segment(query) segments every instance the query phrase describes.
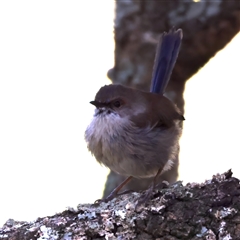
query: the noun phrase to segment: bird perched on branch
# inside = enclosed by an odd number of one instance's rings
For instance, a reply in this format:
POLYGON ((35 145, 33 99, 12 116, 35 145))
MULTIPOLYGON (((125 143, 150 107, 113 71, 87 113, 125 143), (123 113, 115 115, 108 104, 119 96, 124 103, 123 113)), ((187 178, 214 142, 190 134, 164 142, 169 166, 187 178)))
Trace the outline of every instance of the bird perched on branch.
POLYGON ((154 177, 153 183, 145 195, 144 199, 148 200, 156 184, 158 176, 172 167, 179 151, 179 140, 182 130, 182 122, 184 118, 177 106, 163 95, 169 80, 178 55, 182 39, 182 30, 173 28, 167 33, 162 33, 157 49, 153 71, 150 92, 143 91, 116 84, 107 85, 100 88, 95 97, 95 100, 90 102, 96 107, 93 118, 86 130, 85 137, 89 149, 99 163, 103 164, 112 170, 119 174, 127 176, 127 179, 116 188, 112 192, 104 201, 108 201, 117 196, 121 188, 130 181, 132 177, 137 178, 149 178, 154 177))

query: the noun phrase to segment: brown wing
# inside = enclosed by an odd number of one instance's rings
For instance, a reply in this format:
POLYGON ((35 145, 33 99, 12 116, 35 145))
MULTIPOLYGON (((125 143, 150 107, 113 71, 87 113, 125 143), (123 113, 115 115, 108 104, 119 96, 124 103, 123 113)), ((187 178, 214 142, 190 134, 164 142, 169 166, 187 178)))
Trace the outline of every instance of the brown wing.
MULTIPOLYGON (((142 128, 147 126, 158 127, 171 127, 174 123, 174 121, 179 120, 181 121, 185 119, 184 118, 180 112, 180 111, 170 100, 163 96, 162 95, 145 92, 144 100, 146 109, 144 113, 140 113, 137 115, 131 115, 130 119, 139 127, 142 128)), ((143 99, 141 99, 142 103, 143 99)))
POLYGON ((156 127, 159 127, 163 125, 170 127, 174 124, 174 121, 178 120, 182 121, 185 120, 183 116, 180 111, 174 103, 173 103, 167 98, 163 96, 156 96, 156 98, 154 101, 154 105, 152 102, 152 112, 154 112, 154 117, 153 115, 152 123, 157 122, 156 127))

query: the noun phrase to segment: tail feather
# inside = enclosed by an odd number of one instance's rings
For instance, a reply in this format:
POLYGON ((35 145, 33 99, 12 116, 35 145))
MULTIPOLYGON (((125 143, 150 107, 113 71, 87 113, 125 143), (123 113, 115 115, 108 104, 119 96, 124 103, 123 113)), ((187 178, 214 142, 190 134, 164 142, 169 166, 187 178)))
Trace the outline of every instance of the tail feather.
POLYGON ((156 93, 163 94, 168 83, 173 69, 178 56, 182 39, 183 34, 181 29, 175 30, 173 27, 168 33, 164 32, 161 37, 158 45, 154 64, 153 71, 151 87, 150 91, 154 93, 156 93))

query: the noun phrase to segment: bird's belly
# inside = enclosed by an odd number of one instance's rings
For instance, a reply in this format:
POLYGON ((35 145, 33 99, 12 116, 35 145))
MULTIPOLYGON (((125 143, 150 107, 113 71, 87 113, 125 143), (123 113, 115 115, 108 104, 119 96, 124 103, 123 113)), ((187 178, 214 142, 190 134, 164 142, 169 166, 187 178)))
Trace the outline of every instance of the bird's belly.
POLYGON ((121 175, 132 176, 138 178, 147 178, 154 177, 157 173, 159 169, 163 169, 167 162, 168 164, 170 159, 174 160, 176 149, 176 142, 177 144, 176 134, 172 128, 173 134, 171 135, 168 129, 164 130, 159 129, 155 130, 148 128, 140 129, 134 126, 127 126, 123 124, 115 121, 112 125, 113 121, 107 122, 103 125, 96 121, 91 124, 86 131, 85 136, 89 149, 93 154, 99 163, 103 164, 121 175))

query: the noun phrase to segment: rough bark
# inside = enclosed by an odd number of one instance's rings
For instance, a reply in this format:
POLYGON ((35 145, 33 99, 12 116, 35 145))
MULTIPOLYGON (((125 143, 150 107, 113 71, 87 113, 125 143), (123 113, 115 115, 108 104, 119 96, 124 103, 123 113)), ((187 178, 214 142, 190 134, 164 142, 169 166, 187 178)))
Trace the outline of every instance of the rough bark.
MULTIPOLYGON (((184 111, 184 103, 183 94, 186 81, 204 65, 238 33, 240 29, 240 0, 223 1, 225 0, 214 1, 188 2, 179 0, 163 1, 154 0, 150 1, 120 1, 116 1, 115 38, 115 65, 113 69, 109 70, 108 75, 113 82, 131 86, 146 90, 149 89, 156 46, 160 35, 163 31, 167 31, 173 26, 183 29, 184 36, 180 53, 167 90, 166 95, 175 102, 182 111, 184 111)), ((123 177, 111 172, 108 177, 104 194, 105 196, 124 179, 123 177)), ((166 180, 170 182, 175 182, 178 175, 178 163, 176 163, 173 169, 161 177, 159 181, 166 180)), ((145 189, 149 184, 151 179, 147 180, 134 180, 128 186, 129 189, 145 189)))
POLYGON ((136 203, 140 195, 139 193, 133 193, 119 197, 108 203, 102 203, 98 206, 92 205, 79 205, 77 209, 71 209, 55 215, 43 218, 39 218, 32 222, 17 222, 10 219, 5 224, 0 230, 0 240, 7 240, 63 239, 67 240, 82 239, 160 239, 168 240, 187 239, 197 240, 206 239, 240 239, 240 189, 239 180, 233 177, 231 170, 221 175, 216 175, 211 179, 202 184, 192 183, 185 186, 180 182, 174 184, 156 191, 151 200, 146 204, 135 209, 136 203))

